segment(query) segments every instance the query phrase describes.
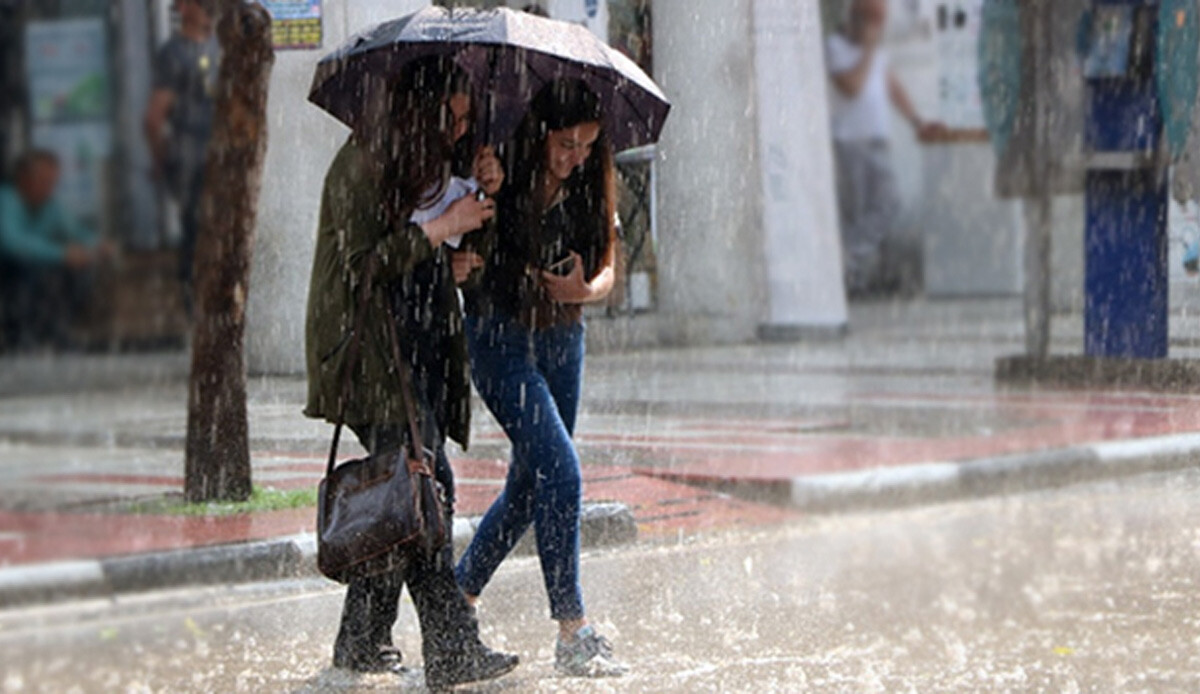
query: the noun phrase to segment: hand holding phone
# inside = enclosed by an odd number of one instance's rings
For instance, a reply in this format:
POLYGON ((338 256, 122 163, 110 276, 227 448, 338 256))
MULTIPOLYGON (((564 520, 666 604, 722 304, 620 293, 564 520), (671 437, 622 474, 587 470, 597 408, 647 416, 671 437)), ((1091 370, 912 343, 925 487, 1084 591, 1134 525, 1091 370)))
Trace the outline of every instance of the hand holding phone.
POLYGON ((542 284, 549 297, 554 301, 565 304, 579 304, 591 302, 595 296, 595 291, 585 276, 582 258, 576 253, 572 252, 567 258, 556 262, 541 273, 542 284))

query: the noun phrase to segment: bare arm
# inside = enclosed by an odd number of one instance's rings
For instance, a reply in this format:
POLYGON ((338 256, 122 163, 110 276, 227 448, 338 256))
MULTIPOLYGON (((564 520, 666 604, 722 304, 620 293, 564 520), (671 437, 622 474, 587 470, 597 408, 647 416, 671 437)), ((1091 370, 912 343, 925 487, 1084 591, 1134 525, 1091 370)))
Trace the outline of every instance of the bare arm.
POLYGON ((583 259, 578 253, 572 252, 571 257, 573 261, 571 272, 564 276, 560 276, 548 271, 542 271, 543 284, 552 300, 565 304, 586 304, 600 302, 607 298, 615 285, 615 276, 616 242, 605 256, 600 270, 590 281, 585 278, 583 268, 583 259))
POLYGON ((915 130, 919 131, 923 125, 923 121, 914 106, 907 92, 900 81, 896 77, 890 70, 888 76, 888 91, 891 102, 915 130))
POLYGON ((901 113, 910 124, 919 140, 923 142, 933 142, 945 136, 948 130, 942 122, 924 120, 916 109, 903 85, 893 74, 889 72, 888 79, 889 96, 893 104, 901 113))
POLYGON ((594 278, 589 282, 592 292, 592 302, 599 302, 607 298, 615 286, 616 272, 616 260, 619 242, 615 240, 610 245, 600 270, 594 278))

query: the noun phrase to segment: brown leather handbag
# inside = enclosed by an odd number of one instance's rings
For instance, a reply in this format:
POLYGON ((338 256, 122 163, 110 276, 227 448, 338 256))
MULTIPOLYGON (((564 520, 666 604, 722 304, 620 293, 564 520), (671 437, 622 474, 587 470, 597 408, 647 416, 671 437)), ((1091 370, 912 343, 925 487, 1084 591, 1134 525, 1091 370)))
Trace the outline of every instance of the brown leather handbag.
POLYGON ((317 513, 318 567, 322 574, 343 584, 359 578, 397 571, 418 552, 431 556, 449 541, 449 530, 446 526, 444 490, 434 477, 433 453, 424 448, 409 364, 402 358, 395 318, 388 310, 389 330, 399 383, 404 395, 408 433, 407 445, 401 451, 383 452, 337 465, 336 459, 343 423, 346 399, 351 395, 352 376, 361 346, 363 329, 362 320, 371 295, 376 259, 372 256, 365 276, 345 368, 342 403, 330 450, 325 478, 320 482, 317 513))

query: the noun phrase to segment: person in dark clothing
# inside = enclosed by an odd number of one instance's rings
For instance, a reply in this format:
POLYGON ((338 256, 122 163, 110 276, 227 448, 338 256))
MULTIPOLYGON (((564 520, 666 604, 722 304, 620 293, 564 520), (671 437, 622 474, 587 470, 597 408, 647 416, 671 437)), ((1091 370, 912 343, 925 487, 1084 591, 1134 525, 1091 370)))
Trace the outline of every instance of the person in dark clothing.
POLYGON ((185 305, 190 314, 192 305, 192 277, 197 234, 199 230, 200 198, 203 191, 205 156, 212 129, 214 110, 214 94, 220 59, 220 48, 213 29, 214 0, 175 0, 182 27, 159 50, 155 63, 153 89, 145 115, 144 128, 154 161, 156 178, 162 181, 180 208, 179 278, 184 288, 185 305))
MULTIPOLYGON (((424 447, 435 454, 435 476, 447 494, 447 528, 453 528, 454 477, 444 449, 447 436, 465 448, 469 441, 470 393, 467 349, 446 240, 480 228, 494 213, 494 202, 467 195, 451 203, 443 214, 423 223, 413 223, 413 212, 442 197, 447 187, 453 142, 465 132, 472 102, 465 78, 438 59, 417 62, 386 94, 387 114, 364 119, 333 161, 325 180, 307 312, 306 352, 309 393, 306 416, 345 423, 372 454, 397 452, 407 443, 406 394, 399 385, 388 313, 397 320, 401 356, 411 367, 424 447), (372 294, 364 305, 357 354, 349 348, 368 264, 376 264, 372 294), (350 393, 343 392, 346 369, 352 369, 350 393)), ((489 650, 480 640, 475 615, 455 582, 451 541, 431 556, 416 555, 394 573, 353 580, 348 587, 333 656, 335 666, 356 671, 395 670, 401 657, 391 641, 402 587, 407 585, 419 617, 427 685, 436 688, 497 677, 515 668, 518 658, 489 650)))

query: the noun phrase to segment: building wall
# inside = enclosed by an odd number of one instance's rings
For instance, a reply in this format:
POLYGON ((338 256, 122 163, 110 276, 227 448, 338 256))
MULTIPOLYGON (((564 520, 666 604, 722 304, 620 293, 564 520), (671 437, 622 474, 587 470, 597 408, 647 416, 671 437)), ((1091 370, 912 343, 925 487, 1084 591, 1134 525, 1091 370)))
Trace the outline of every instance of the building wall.
POLYGON ((662 342, 682 344, 750 339, 766 316, 762 258, 761 187, 756 126, 751 0, 692 0, 688 2, 659 2, 654 6, 655 77, 673 103, 673 111, 665 127, 659 149, 659 313, 656 327, 662 342))

